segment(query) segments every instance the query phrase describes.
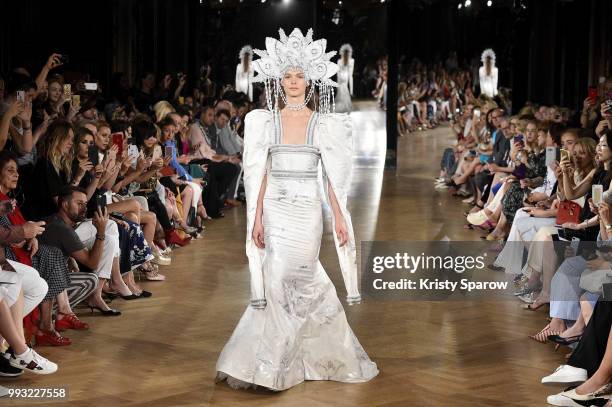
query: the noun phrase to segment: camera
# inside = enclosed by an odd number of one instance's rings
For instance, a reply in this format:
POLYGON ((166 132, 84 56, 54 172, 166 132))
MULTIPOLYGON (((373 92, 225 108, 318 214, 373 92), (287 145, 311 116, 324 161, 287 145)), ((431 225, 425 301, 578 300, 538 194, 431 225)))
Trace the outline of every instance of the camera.
POLYGON ((69 62, 69 56, 65 54, 63 54, 59 56, 59 60, 61 62, 59 63, 66 64, 69 62))

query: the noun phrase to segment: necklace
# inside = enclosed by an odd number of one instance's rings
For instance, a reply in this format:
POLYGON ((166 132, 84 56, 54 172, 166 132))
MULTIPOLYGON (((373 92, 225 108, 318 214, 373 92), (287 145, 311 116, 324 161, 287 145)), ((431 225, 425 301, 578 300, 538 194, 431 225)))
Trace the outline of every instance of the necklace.
POLYGON ((314 92, 314 86, 311 86, 308 94, 302 103, 298 104, 289 104, 285 94, 282 90, 279 89, 279 93, 287 108, 291 110, 298 111, 304 109, 310 100, 314 92))

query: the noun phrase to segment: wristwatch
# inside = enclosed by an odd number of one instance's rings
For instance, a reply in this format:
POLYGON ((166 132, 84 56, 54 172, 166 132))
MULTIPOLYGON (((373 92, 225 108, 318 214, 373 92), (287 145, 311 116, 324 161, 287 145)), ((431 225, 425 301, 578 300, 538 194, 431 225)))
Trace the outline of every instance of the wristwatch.
POLYGON ((104 241, 105 239, 105 235, 100 235, 96 234, 95 239, 100 241, 104 241))

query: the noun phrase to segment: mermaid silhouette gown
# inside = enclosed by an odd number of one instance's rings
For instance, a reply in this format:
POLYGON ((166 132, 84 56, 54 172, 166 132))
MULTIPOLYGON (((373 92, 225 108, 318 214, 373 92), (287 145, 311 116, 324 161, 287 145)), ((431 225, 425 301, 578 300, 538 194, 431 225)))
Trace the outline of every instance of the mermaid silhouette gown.
MULTIPOLYGON (((350 178, 350 168, 337 163, 329 165, 340 168, 326 168, 327 159, 339 153, 345 154, 351 150, 350 125, 346 115, 329 115, 325 118, 314 112, 309 120, 306 144, 296 145, 282 144, 282 129, 279 115, 263 110, 256 110, 247 115, 245 131, 245 185, 247 192, 247 250, 250 266, 252 299, 217 361, 217 380, 225 379, 234 388, 262 386, 272 390, 285 390, 306 380, 333 380, 343 382, 366 382, 378 374, 377 366, 369 358, 348 324, 345 313, 334 286, 318 260, 323 226, 321 186, 318 171, 319 162, 323 161, 325 186, 328 178, 334 187, 333 179, 345 169, 344 178, 350 178), (256 248, 251 238, 256 202, 264 170, 268 180, 263 202, 263 216, 265 249, 256 248), (331 131, 334 127, 343 130, 343 149, 335 151, 333 143, 317 143, 317 134, 331 131)), ((340 248, 334 235, 350 303, 360 302, 357 286, 356 265, 353 258, 355 248, 352 227, 346 205, 347 181, 343 180, 334 190, 343 212, 350 238, 345 246, 340 248)))

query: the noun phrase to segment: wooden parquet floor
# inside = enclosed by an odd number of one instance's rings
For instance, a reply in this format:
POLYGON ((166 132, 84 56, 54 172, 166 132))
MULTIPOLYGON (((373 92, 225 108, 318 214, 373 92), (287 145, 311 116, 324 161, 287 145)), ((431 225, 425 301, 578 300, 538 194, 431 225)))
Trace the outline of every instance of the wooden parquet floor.
MULTIPOLYGON (((17 379, 0 379, 0 385, 20 387, 69 387, 68 403, 0 399, 2 406, 61 405, 96 407, 221 406, 368 406, 545 406, 545 396, 559 390, 539 385, 539 379, 563 362, 563 354, 527 338, 546 324, 546 312, 526 312, 515 301, 463 302, 370 301, 355 307, 345 307, 351 325, 360 341, 381 372, 374 380, 363 384, 346 384, 331 382, 307 382, 279 394, 233 390, 225 384, 214 384, 214 368, 218 355, 243 312, 249 297, 249 279, 244 251, 245 208, 228 211, 226 218, 210 222, 205 237, 174 253, 172 266, 163 268, 167 282, 142 284, 155 295, 149 299, 126 302, 117 300, 112 304, 125 313, 117 318, 81 315, 92 325, 89 332, 67 332, 75 344, 61 348, 40 347, 40 352, 60 364, 60 371, 50 376, 24 375, 17 379)), ((433 189, 432 181, 437 172, 441 153, 452 138, 447 128, 411 134, 399 141, 399 164, 397 173, 383 171, 385 134, 384 114, 368 103, 362 103, 353 115, 356 130, 357 162, 350 206, 358 240, 438 240, 444 236, 457 240, 478 240, 476 233, 464 230, 461 213, 467 208, 458 199, 433 189)), ((345 294, 329 228, 326 224, 321 260, 333 279, 341 299, 345 294)))

